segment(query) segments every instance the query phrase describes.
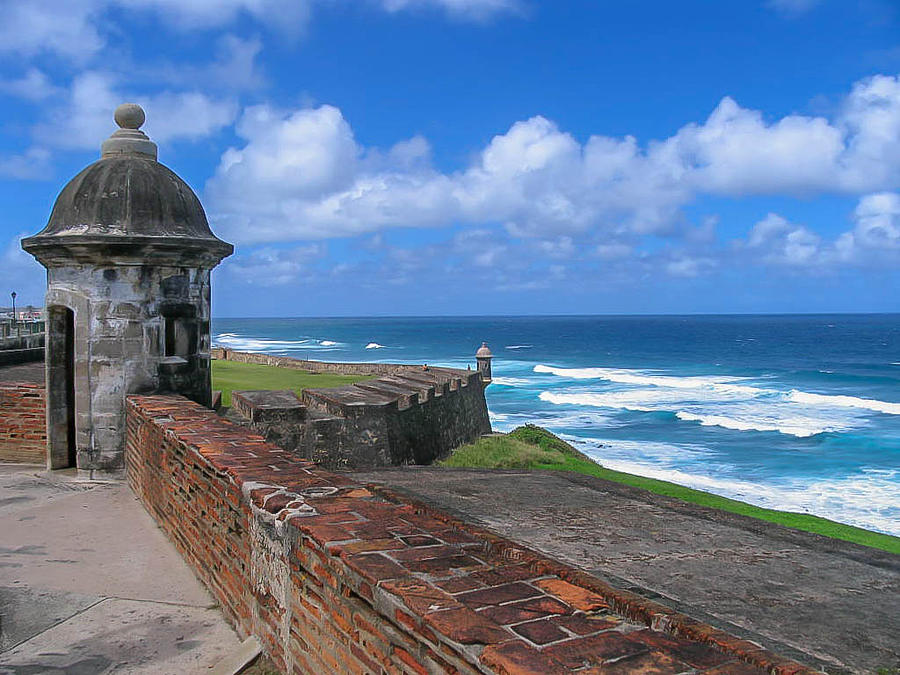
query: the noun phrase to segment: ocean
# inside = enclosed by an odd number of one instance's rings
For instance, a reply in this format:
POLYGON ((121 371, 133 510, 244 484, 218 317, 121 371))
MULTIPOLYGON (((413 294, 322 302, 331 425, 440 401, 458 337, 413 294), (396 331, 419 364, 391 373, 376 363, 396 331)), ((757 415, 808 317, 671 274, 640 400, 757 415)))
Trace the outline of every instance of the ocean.
POLYGON ((486 340, 494 354, 493 383, 486 392, 494 430, 505 431, 530 422, 550 429, 608 468, 665 480, 769 508, 814 514, 849 524, 900 536, 900 315, 767 315, 763 316, 626 316, 214 319, 212 343, 234 349, 329 361, 386 361, 475 368, 474 351, 486 340))

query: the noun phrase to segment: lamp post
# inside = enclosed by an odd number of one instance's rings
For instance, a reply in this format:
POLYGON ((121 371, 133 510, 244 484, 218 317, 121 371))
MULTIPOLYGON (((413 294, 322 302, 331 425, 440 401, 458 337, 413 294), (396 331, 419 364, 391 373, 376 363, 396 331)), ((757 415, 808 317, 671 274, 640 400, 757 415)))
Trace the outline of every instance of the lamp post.
POLYGON ((14 326, 16 330, 16 336, 19 336, 18 324, 15 306, 15 302, 17 294, 14 290, 11 294, 12 302, 12 309, 14 326))

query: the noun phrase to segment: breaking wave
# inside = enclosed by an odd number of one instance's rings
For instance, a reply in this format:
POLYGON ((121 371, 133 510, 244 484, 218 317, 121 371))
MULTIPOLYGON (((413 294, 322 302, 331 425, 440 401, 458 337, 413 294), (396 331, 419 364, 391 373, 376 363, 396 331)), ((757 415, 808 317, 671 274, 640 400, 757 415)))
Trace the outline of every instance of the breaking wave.
POLYGON ((847 427, 838 423, 830 424, 822 420, 807 418, 770 419, 762 418, 749 420, 732 418, 724 415, 703 415, 680 411, 675 414, 679 420, 699 422, 701 426, 717 426, 728 429, 740 431, 777 432, 803 438, 826 432, 845 431, 847 427))
POLYGON ((524 386, 531 384, 530 380, 523 378, 496 376, 492 380, 492 384, 511 387, 524 386))
POLYGON ((543 391, 538 398, 551 403, 620 409, 638 412, 671 412, 680 420, 739 431, 777 432, 803 438, 822 433, 844 431, 861 426, 864 422, 859 418, 867 411, 900 416, 900 403, 896 403, 845 395, 824 395, 796 390, 784 391, 735 383, 749 378, 714 376, 669 376, 635 370, 607 368, 558 368, 538 364, 533 371, 579 380, 595 379, 629 386, 613 391, 543 391))
POLYGON ((787 395, 787 400, 797 403, 863 409, 886 414, 900 415, 900 403, 895 403, 844 395, 826 395, 804 392, 792 389, 787 395))
POLYGON ((511 345, 505 346, 505 349, 513 350, 526 349, 532 348, 532 345, 526 345, 528 344, 524 345, 511 345))
POLYGON ((247 337, 232 333, 219 333, 213 339, 214 344, 228 347, 235 350, 256 352, 331 349, 342 344, 338 342, 329 340, 306 339, 290 340, 281 340, 258 337, 247 337))
POLYGON ((386 347, 376 342, 371 342, 366 345, 365 349, 381 349, 386 347))
POLYGON ((791 480, 775 483, 758 480, 743 480, 699 473, 692 467, 689 472, 672 465, 677 461, 683 462, 691 460, 695 466, 709 461, 701 456, 704 449, 694 446, 600 439, 570 439, 581 450, 607 468, 675 483, 753 504, 762 507, 801 513, 809 513, 848 524, 900 536, 900 492, 899 471, 864 469, 858 474, 833 479, 791 480))
POLYGON ((739 394, 756 394, 764 391, 755 387, 740 385, 731 383, 745 380, 748 378, 732 377, 688 376, 680 377, 649 374, 644 371, 608 368, 558 368, 539 364, 534 367, 534 372, 551 374, 574 379, 600 379, 623 384, 664 387, 676 389, 708 389, 739 394))

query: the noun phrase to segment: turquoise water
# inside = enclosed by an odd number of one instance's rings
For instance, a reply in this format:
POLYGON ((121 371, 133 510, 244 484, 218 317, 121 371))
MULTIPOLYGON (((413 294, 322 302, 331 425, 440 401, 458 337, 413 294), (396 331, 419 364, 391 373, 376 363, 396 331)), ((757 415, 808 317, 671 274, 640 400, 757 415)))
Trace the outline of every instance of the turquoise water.
POLYGON ((900 315, 800 315, 794 316, 376 318, 330 319, 219 319, 213 321, 213 342, 238 349, 332 361, 392 361, 474 368, 474 352, 484 339, 494 351, 494 383, 486 391, 493 427, 502 431, 530 421, 551 429, 609 468, 671 481, 767 507, 810 513, 900 536, 900 315))

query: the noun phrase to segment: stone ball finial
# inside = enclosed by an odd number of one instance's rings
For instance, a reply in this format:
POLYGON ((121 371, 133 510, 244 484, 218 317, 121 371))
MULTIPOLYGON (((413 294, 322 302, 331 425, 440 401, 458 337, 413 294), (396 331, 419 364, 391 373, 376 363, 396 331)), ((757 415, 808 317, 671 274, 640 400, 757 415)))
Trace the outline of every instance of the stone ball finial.
POLYGON ((138 130, 144 123, 146 118, 145 113, 141 106, 135 103, 123 103, 116 108, 114 115, 114 119, 117 125, 123 129, 131 129, 138 130))

